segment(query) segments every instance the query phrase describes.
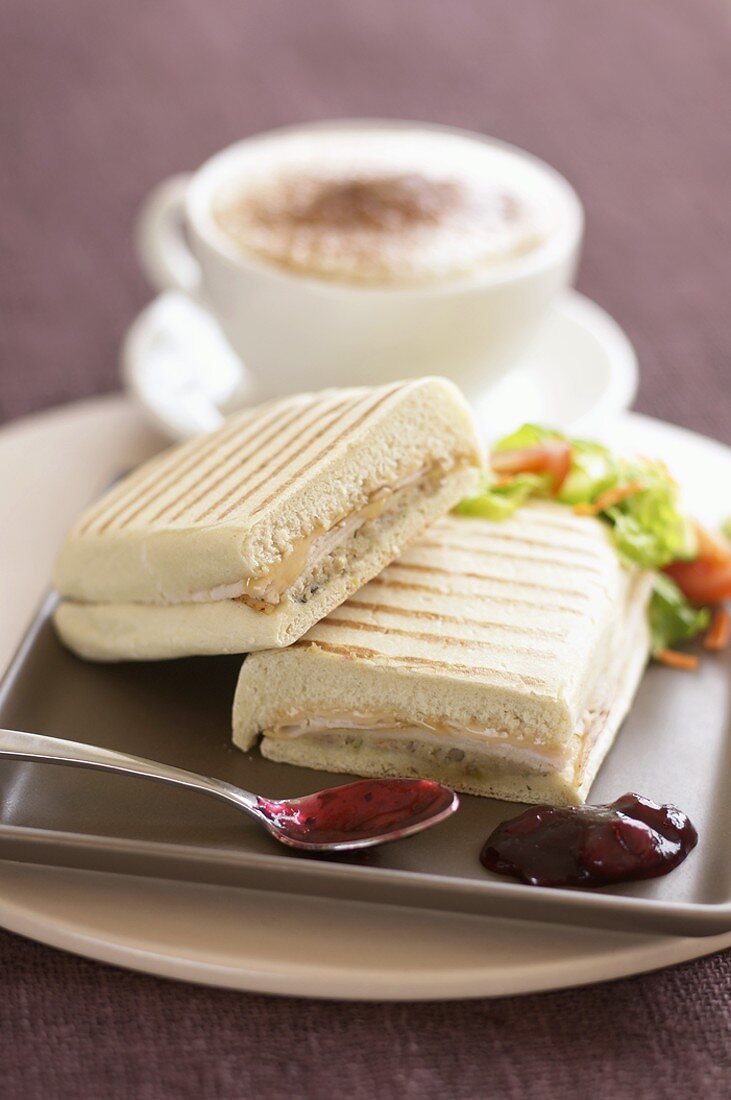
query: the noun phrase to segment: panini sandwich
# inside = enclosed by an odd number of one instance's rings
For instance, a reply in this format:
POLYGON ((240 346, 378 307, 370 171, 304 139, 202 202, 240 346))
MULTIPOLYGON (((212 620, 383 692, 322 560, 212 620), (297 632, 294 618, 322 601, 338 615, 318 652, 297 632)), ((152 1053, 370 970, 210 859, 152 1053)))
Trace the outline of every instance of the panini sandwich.
POLYGON ((469 410, 458 390, 445 379, 429 378, 381 387, 334 390, 285 398, 235 414, 220 430, 164 452, 116 485, 79 520, 67 539, 56 568, 55 585, 62 598, 54 619, 63 641, 83 657, 105 660, 167 658, 197 654, 235 653, 289 645, 378 572, 411 540, 473 488, 484 457, 469 410))
POLYGON ((234 743, 247 751, 261 738, 261 752, 270 759, 328 771, 370 776, 418 776, 436 779, 464 792, 523 802, 582 803, 634 695, 649 653, 647 610, 652 576, 621 564, 604 524, 548 501, 530 503, 502 523, 453 515, 440 520, 377 577, 285 651, 256 653, 244 662, 234 702, 234 743))

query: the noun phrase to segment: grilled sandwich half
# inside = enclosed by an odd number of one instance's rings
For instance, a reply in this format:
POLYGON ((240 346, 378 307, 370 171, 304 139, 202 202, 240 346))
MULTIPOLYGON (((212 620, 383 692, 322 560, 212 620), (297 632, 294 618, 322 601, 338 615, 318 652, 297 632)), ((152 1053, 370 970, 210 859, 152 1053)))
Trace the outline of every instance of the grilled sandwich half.
POLYGON ((83 657, 104 660, 143 659, 241 652, 288 645, 381 570, 413 538, 472 489, 484 457, 468 407, 458 390, 446 379, 428 378, 380 387, 334 390, 285 398, 233 415, 220 430, 164 452, 123 480, 83 515, 68 537, 57 564, 55 583, 62 600, 54 620, 64 642, 83 657))
POLYGON ((502 523, 456 516, 441 519, 384 571, 287 650, 254 654, 244 662, 234 702, 234 742, 245 751, 261 739, 261 752, 271 759, 328 771, 370 776, 418 776, 436 779, 464 792, 522 802, 582 803, 637 689, 649 652, 647 610, 652 577, 621 564, 602 523, 550 502, 535 502, 502 523))

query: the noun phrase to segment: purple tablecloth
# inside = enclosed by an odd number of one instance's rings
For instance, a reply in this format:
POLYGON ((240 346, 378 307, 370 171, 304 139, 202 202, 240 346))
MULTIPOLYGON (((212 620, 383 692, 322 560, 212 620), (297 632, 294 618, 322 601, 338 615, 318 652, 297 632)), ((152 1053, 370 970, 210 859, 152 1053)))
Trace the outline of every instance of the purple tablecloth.
MULTIPOLYGON (((4 317, 0 332, 0 413, 4 418, 117 386, 116 350, 125 327, 149 295, 132 257, 130 227, 138 202, 152 184, 169 173, 194 166, 224 143, 257 130, 297 120, 354 115, 419 118, 476 128, 525 146, 553 163, 574 182, 586 203, 589 231, 579 287, 615 314, 638 347, 642 371, 639 409, 731 441, 731 312, 729 308, 731 143, 727 118, 731 89, 730 13, 719 0, 618 0, 604 4, 565 0, 372 0, 368 3, 315 0, 133 0, 120 4, 6 0, 0 75, 3 132, 0 231, 7 256, 0 275, 4 317)), ((586 1097, 728 1096, 731 1089, 729 954, 609 986, 496 1002, 399 1006, 309 1004, 186 987, 95 965, 0 932, 0 1093, 4 1097, 285 1097, 586 1097)))

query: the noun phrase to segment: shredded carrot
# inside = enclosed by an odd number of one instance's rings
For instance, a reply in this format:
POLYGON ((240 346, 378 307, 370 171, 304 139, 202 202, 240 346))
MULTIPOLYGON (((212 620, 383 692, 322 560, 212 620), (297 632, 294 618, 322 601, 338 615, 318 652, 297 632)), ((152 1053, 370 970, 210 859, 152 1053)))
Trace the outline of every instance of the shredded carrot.
POLYGON ((599 495, 592 504, 578 504, 574 506, 574 513, 580 515, 596 515, 635 494, 643 490, 643 486, 637 482, 631 482, 627 484, 610 489, 599 495))
POLYGON ((718 608, 715 612, 711 625, 704 639, 703 645, 707 650, 718 651, 726 649, 731 642, 731 617, 726 609, 722 608, 718 608))
POLYGON ((692 671, 698 667, 698 657, 669 649, 663 649, 655 654, 655 658, 664 664, 672 668, 692 671))
POLYGON ((603 511, 617 504, 638 492, 642 491, 643 487, 639 482, 632 482, 622 486, 618 486, 603 493, 594 501, 594 506, 597 512, 603 511))

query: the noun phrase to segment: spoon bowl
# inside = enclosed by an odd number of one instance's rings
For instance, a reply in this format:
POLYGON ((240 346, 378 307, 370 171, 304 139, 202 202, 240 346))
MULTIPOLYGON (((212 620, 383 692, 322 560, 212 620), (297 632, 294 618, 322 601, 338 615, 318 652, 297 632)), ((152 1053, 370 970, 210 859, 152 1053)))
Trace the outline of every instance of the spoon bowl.
POLYGON ((390 778, 386 779, 366 779, 328 789, 296 799, 275 801, 259 798, 257 804, 261 817, 269 831, 287 846, 314 851, 343 851, 364 848, 411 835, 443 820, 455 812, 459 804, 458 796, 450 789, 432 780, 390 778))

